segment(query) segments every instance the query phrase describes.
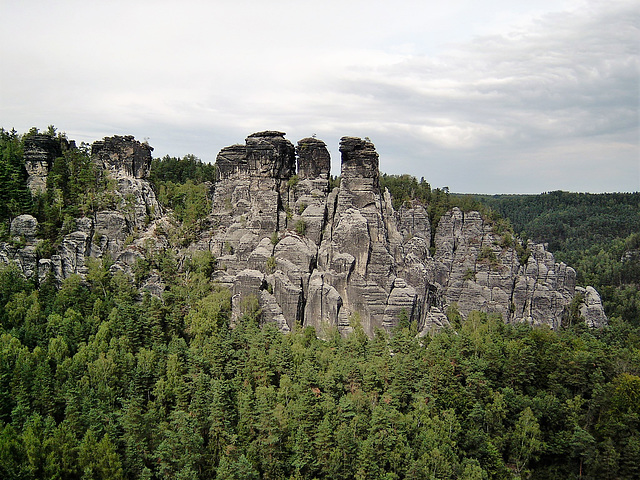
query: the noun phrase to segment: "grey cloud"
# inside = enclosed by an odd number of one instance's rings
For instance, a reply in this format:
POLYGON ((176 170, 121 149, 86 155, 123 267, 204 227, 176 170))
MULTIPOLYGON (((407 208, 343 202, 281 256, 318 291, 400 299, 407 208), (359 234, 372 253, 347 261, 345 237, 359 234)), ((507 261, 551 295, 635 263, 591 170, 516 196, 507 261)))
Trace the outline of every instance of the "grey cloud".
MULTIPOLYGON (((570 183, 569 176, 581 176, 588 188, 598 192, 604 189, 638 189, 638 86, 640 77, 638 55, 638 9, 626 2, 592 17, 578 13, 546 16, 526 30, 509 35, 478 38, 472 43, 463 45, 436 60, 418 57, 393 65, 384 70, 357 70, 343 85, 343 90, 357 96, 379 112, 376 118, 389 141, 397 145, 402 138, 422 144, 422 151, 436 158, 447 159, 461 170, 470 164, 467 151, 472 150, 476 165, 499 165, 527 158, 526 174, 541 176, 536 182, 528 178, 529 184, 545 190, 544 184, 570 183), (605 171, 617 162, 630 174, 617 186, 605 171), (588 172, 577 172, 570 167, 577 152, 584 156, 582 164, 588 172), (539 170, 528 168, 535 163, 539 170), (567 164, 567 170, 558 167, 567 164)), ((474 181, 487 183, 476 187, 484 190, 503 191, 504 183, 474 175, 474 181)), ((413 173, 420 170, 417 159, 392 163, 409 167, 413 173)), ((514 187, 519 181, 517 171, 508 180, 514 187)), ((464 178, 462 189, 474 188, 464 178)))
MULTIPOLYGON (((422 54, 390 54, 381 40, 387 37, 421 48, 433 38, 431 32, 419 33, 422 21, 430 15, 410 2, 403 3, 403 15, 389 19, 390 31, 376 37, 374 33, 386 24, 369 10, 357 14, 364 2, 341 11, 337 1, 330 4, 335 10, 297 17, 290 13, 276 19, 277 33, 269 31, 270 19, 252 16, 250 28, 242 21, 227 29, 216 8, 198 4, 199 19, 178 12, 174 28, 172 15, 150 12, 159 23, 136 30, 134 18, 128 16, 126 33, 110 30, 114 14, 98 25, 99 35, 94 36, 88 23, 93 9, 81 3, 78 29, 88 40, 75 47, 70 26, 59 34, 62 41, 37 50, 44 37, 21 36, 14 48, 1 50, 6 67, 0 78, 10 94, 0 98, 0 126, 22 129, 54 123, 80 140, 91 141, 106 135, 127 133, 149 139, 157 155, 193 153, 210 162, 224 145, 240 142, 252 131, 271 129, 285 130, 292 141, 314 133, 328 143, 333 157, 333 174, 339 169, 338 142, 342 135, 370 136, 380 152, 382 171, 423 176, 435 186, 449 185, 455 191, 502 192, 534 192, 561 188, 585 191, 640 190, 638 155, 639 13, 634 1, 587 2, 582 10, 549 14, 502 34, 485 35, 438 51, 423 49, 422 54), (416 9, 404 38, 401 19, 416 9), (341 29, 332 34, 328 21, 337 14, 341 29), (304 44, 305 30, 313 31, 314 44, 304 44), (279 28, 294 22, 291 32, 279 28), (366 42, 353 43, 362 36, 366 42)), ((224 11, 239 21, 244 16, 229 3, 224 11)), ((497 3, 494 8, 510 8, 511 3, 497 3)), ((391 17, 394 11, 390 6, 383 11, 391 17)))

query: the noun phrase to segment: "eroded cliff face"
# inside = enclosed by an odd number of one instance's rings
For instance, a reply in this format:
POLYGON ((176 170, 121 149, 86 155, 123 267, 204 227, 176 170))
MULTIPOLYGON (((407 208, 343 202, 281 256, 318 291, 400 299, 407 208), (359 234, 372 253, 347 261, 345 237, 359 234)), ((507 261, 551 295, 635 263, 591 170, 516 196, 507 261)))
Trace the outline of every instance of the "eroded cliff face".
POLYGON ((435 256, 439 271, 438 282, 442 285, 443 293, 449 304, 455 302, 460 312, 466 316, 472 309, 498 313, 508 321, 523 321, 533 325, 548 324, 555 328, 559 327, 565 308, 572 300, 576 291, 576 272, 563 263, 556 263, 552 254, 539 244, 529 243, 527 247, 530 253, 522 265, 514 245, 506 245, 504 237, 494 232, 492 224, 484 220, 478 212, 463 212, 455 208, 440 219, 435 238, 436 251, 435 256))
MULTIPOLYGON (((528 243, 528 258, 520 258, 514 241, 507 241, 477 212, 463 212, 456 208, 441 217, 434 235, 424 206, 393 208, 389 194, 380 190, 378 154, 370 141, 344 136, 339 143, 342 161, 340 186, 330 191, 330 158, 325 143, 313 137, 300 140, 295 148, 281 132, 268 131, 251 134, 243 144, 223 148, 216 161, 218 175, 207 229, 184 251, 175 251, 178 256, 206 249, 216 255, 218 268, 212 278, 230 288, 233 295, 233 315, 239 315, 245 298, 258 298, 264 322, 274 322, 285 332, 298 325, 315 327, 319 334, 333 327, 346 334, 358 321, 370 336, 378 328, 391 330, 403 319, 416 322, 422 334, 447 325, 445 307, 454 304, 464 317, 473 310, 496 312, 506 321, 559 326, 567 307, 578 291, 585 298, 581 312, 590 326, 597 327, 607 322, 596 290, 576 288, 574 270, 559 262, 541 245, 528 243)), ((0 260, 18 262, 27 276, 43 276, 52 269, 58 278, 86 272, 86 258, 110 254, 115 261, 113 268, 128 271, 150 246, 158 250, 171 248, 165 233, 168 223, 146 178, 151 160, 151 148, 128 137, 110 137, 94 144, 91 159, 107 170, 114 181, 119 208, 77 220, 77 230, 65 236, 58 253, 50 258, 37 258, 34 217, 22 216, 13 221, 12 234, 27 241, 23 247, 0 246, 0 260)), ((162 279, 155 278, 149 288, 155 295, 162 292, 162 279)))
MULTIPOLYGON (((330 159, 325 143, 313 138, 302 139, 295 150, 281 132, 260 132, 248 137, 245 144, 224 148, 218 157, 219 177, 213 199, 214 228, 205 234, 198 248, 208 248, 217 256, 221 270, 213 275, 232 289, 234 309, 238 314, 242 299, 252 295, 258 298, 263 311, 263 320, 276 322, 285 332, 297 325, 311 325, 319 332, 332 327, 345 334, 357 320, 371 336, 376 328, 391 330, 403 318, 415 321, 422 332, 447 325, 444 309, 453 303, 465 317, 472 309, 499 313, 506 321, 559 326, 566 308, 576 293, 574 270, 556 261, 542 245, 528 244, 530 253, 522 265, 514 244, 508 244, 478 212, 465 213, 455 208, 442 217, 435 233, 435 256, 430 256, 431 226, 425 207, 419 205, 394 211, 389 193, 380 191, 378 155, 372 143, 359 138, 343 137, 340 144, 342 160, 340 187, 329 192, 330 159)), ((583 308, 590 325, 602 325, 607 319, 595 300, 592 309, 583 308)))
MULTIPOLYGON (((151 147, 137 141, 131 136, 124 137, 114 136, 94 143, 92 147, 92 161, 109 172, 112 183, 112 209, 98 211, 91 215, 75 219, 73 231, 64 236, 56 254, 43 258, 39 255, 37 245, 39 241, 36 237, 37 221, 30 215, 22 215, 14 219, 11 226, 12 243, 0 244, 0 260, 16 262, 28 277, 36 275, 42 281, 50 271, 60 280, 75 274, 87 274, 87 258, 100 258, 107 254, 114 260, 113 269, 130 272, 137 258, 142 258, 140 245, 151 236, 154 243, 161 242, 163 238, 153 235, 157 222, 162 218, 162 210, 150 185, 144 178, 148 175, 151 159, 151 147)), ((33 164, 27 170, 29 174, 28 184, 34 192, 46 188, 46 177, 56 156, 61 154, 60 148, 54 148, 55 140, 45 135, 39 135, 30 140, 26 149, 24 162, 33 164)))
POLYGON ((61 142, 46 134, 37 134, 26 139, 24 143, 24 149, 25 167, 29 176, 27 185, 33 194, 42 191, 46 188, 46 179, 55 159, 62 155, 62 147, 61 142))

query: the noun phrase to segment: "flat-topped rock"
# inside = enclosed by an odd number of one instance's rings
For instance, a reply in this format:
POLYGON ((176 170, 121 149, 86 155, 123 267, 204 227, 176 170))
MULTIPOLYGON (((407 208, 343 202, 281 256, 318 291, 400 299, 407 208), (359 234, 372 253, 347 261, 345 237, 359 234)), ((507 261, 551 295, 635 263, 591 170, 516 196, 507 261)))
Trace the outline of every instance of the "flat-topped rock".
POLYGON ((46 134, 38 134, 25 138, 24 143, 24 153, 25 167, 28 175, 27 184, 32 193, 37 193, 46 189, 46 183, 48 174, 52 167, 55 159, 62 156, 62 146, 60 140, 46 134))
POLYGON ((105 137, 102 141, 97 141, 92 144, 91 155, 93 159, 103 165, 107 170, 124 173, 129 176, 142 179, 148 176, 152 160, 151 153, 154 149, 146 143, 142 143, 134 139, 134 136, 115 136, 111 137, 105 137))
POLYGON ((292 143, 284 138, 285 133, 274 131, 267 131, 251 134, 246 139, 246 157, 250 176, 264 176, 277 179, 287 179, 294 175, 296 166, 295 155, 295 149, 292 143))
POLYGON ((312 137, 308 137, 300 140, 297 145, 296 151, 297 155, 297 174, 300 180, 311 179, 321 179, 328 180, 330 174, 331 162, 330 155, 327 149, 325 142, 312 137))
POLYGON ((355 137, 350 137, 346 136, 341 138, 339 147, 342 157, 341 176, 343 180, 353 178, 370 178, 375 179, 374 187, 379 188, 379 158, 373 143, 368 140, 355 137))

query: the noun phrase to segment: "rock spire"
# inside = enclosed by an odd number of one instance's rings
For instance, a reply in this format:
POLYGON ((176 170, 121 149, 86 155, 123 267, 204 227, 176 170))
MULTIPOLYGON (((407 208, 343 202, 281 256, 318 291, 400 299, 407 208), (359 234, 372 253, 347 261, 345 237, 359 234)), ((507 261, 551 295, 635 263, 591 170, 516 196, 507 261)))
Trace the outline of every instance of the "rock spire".
MULTIPOLYGON (((340 141, 341 185, 330 190, 330 157, 325 143, 313 137, 301 139, 295 147, 280 131, 263 131, 248 136, 244 143, 223 148, 216 158, 217 180, 212 193, 212 206, 206 228, 186 251, 210 250, 217 259, 218 268, 211 277, 232 290, 233 316, 240 314, 244 300, 250 296, 258 299, 264 322, 275 322, 283 332, 299 326, 313 326, 321 336, 332 328, 346 334, 358 323, 369 336, 379 329, 390 331, 401 321, 415 322, 422 335, 448 324, 445 310, 453 305, 464 317, 474 310, 499 313, 505 321, 558 326, 577 292, 585 299, 580 311, 592 328, 607 323, 599 296, 593 288, 577 288, 575 270, 555 260, 542 244, 527 243, 528 257, 519 256, 515 243, 506 241, 480 213, 453 209, 442 216, 434 233, 425 205, 404 206, 394 210, 389 193, 380 189, 379 157, 370 140, 344 136, 340 141)), ((129 272, 149 242, 159 249, 169 247, 167 235, 158 226, 168 224, 146 178, 150 169, 152 147, 129 136, 115 136, 93 143, 92 160, 106 170, 114 181, 118 207, 76 220, 77 229, 65 236, 57 253, 48 258, 36 257, 36 219, 25 215, 15 218, 10 234, 27 243, 23 247, 0 243, 0 260, 17 262, 27 276, 42 276, 52 270, 58 278, 86 272, 86 257, 113 256, 115 268, 129 272), (135 231, 137 236, 133 243, 124 240, 135 231)), ((32 189, 43 188, 52 159, 59 154, 52 139, 36 136, 27 143, 25 156, 32 189)), ((162 278, 148 288, 158 295, 162 292, 162 278)))

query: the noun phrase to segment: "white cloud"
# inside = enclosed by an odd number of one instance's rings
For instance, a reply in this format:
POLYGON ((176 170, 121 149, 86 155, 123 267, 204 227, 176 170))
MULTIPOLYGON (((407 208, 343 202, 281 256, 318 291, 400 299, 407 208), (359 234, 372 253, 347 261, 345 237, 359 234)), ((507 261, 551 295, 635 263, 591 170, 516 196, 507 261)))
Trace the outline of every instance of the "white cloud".
POLYGON ((221 147, 242 141, 250 132, 267 129, 284 129, 292 141, 314 133, 329 144, 338 173, 337 142, 342 135, 370 136, 381 154, 381 168, 390 173, 408 172, 457 191, 541 191, 559 188, 597 191, 640 190, 638 155, 639 10, 633 1, 505 1, 477 2, 454 0, 441 6, 431 2, 299 1, 253 2, 246 0, 211 2, 15 2, 4 6, 0 22, 0 54, 4 65, 0 77, 0 125, 21 130, 53 123, 73 137, 89 142, 105 135, 130 133, 149 140, 159 155, 193 153, 211 162, 221 147), (577 158, 586 168, 575 170, 577 158))

